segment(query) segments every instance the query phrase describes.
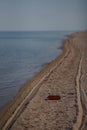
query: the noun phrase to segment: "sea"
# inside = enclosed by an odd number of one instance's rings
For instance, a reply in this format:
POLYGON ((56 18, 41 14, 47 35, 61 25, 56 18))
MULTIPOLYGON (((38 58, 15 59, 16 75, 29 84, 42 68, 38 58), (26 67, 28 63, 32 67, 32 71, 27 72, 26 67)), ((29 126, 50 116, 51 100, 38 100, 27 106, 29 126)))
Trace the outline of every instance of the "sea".
POLYGON ((53 60, 62 53, 62 50, 59 48, 61 47, 63 42, 67 37, 69 35, 74 32, 72 31, 31 31, 23 32, 17 31, 19 32, 14 32, 8 31, 10 32, 5 31, 7 32, 0 32, 0 108, 1 108, 14 98, 14 97, 22 86, 29 80, 33 77, 45 67, 46 65, 47 64, 53 60))

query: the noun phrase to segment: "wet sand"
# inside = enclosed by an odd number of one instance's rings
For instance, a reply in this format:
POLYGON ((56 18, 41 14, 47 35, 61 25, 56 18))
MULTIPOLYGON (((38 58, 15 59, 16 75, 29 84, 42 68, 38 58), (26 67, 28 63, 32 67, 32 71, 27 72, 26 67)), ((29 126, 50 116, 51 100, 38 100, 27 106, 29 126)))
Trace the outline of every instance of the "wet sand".
POLYGON ((44 70, 43 70, 31 80, 26 83, 23 87, 18 93, 12 102, 11 102, 3 108, 0 112, 0 129, 3 130, 9 129, 14 130, 67 130, 87 130, 87 78, 86 80, 87 74, 87 32, 79 32, 81 33, 76 33, 71 35, 63 44, 63 54, 47 65, 44 70), (54 95, 54 100, 53 97, 49 95, 54 95), (56 99, 55 97, 57 97, 57 101, 56 99), (52 100, 48 100, 51 98, 52 100))

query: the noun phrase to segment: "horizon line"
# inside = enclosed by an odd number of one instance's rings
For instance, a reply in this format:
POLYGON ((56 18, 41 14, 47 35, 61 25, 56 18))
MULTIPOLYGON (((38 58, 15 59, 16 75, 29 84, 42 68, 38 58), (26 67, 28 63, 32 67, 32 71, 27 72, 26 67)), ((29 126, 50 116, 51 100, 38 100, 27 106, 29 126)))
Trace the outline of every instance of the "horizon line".
POLYGON ((45 32, 54 31, 87 31, 87 29, 79 30, 80 29, 76 30, 68 30, 64 29, 66 30, 0 30, 0 32, 42 32, 47 31, 45 32))

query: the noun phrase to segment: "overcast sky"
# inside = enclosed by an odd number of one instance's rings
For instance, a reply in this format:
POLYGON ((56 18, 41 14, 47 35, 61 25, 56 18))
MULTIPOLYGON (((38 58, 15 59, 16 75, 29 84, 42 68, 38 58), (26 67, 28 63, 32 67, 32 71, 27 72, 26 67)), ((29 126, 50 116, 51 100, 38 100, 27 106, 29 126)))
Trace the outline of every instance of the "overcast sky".
POLYGON ((87 29, 87 13, 86 15, 87 9, 87 0, 0 0, 0 31, 9 30, 9 31, 26 30, 64 30, 82 30, 87 29))

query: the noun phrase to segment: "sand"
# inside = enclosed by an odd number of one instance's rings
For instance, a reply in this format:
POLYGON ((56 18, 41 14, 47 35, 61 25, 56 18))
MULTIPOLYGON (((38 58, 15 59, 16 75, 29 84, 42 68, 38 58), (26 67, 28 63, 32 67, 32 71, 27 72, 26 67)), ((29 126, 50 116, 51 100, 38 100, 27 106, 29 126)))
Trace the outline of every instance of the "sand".
POLYGON ((86 80, 87 74, 87 32, 79 32, 81 33, 76 33, 71 35, 68 39, 64 41, 63 46, 63 54, 47 65, 44 70, 43 70, 31 80, 26 83, 16 96, 13 101, 6 105, 0 112, 0 129, 3 130, 9 129, 14 130, 87 130, 87 78, 86 80), (56 95, 61 98, 57 100, 45 100, 51 95, 56 95))

